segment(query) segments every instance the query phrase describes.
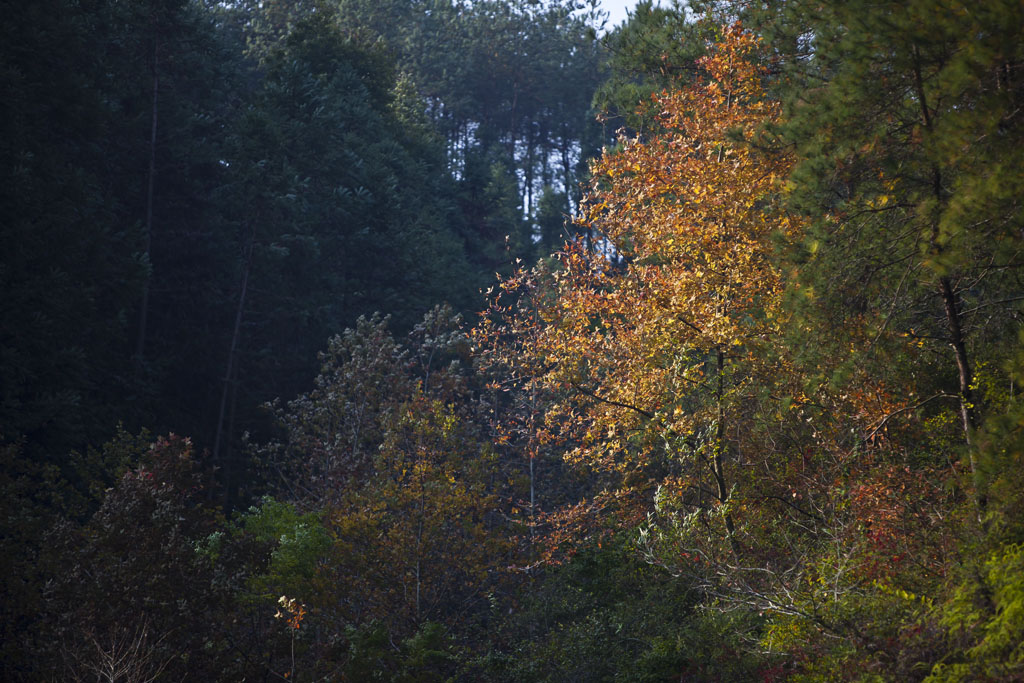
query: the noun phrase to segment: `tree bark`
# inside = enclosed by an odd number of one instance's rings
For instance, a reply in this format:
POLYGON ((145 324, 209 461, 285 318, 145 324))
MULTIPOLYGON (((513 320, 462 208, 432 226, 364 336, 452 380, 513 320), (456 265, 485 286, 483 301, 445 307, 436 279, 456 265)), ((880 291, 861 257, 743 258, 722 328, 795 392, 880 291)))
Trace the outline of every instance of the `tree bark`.
MULTIPOLYGON (((939 294, 943 302, 944 312, 950 336, 949 341, 954 351, 958 372, 960 413, 964 436, 968 449, 969 463, 975 484, 974 499, 979 521, 983 518, 987 505, 987 495, 979 474, 977 458, 974 447, 974 434, 978 421, 973 401, 972 387, 974 380, 969 361, 963 328, 963 315, 959 297, 948 274, 939 277, 939 294)), ((914 80, 924 128, 930 133, 933 129, 933 122, 924 87, 919 50, 914 47, 914 80)), ((935 201, 941 206, 944 200, 942 185, 942 170, 933 164, 932 173, 932 191, 935 201)), ((939 226, 936 218, 931 229, 930 247, 935 254, 941 254, 943 248, 939 241, 939 226)))
MULTIPOLYGON (((153 214, 155 174, 156 141, 158 126, 159 79, 158 58, 158 41, 154 38, 152 58, 152 74, 151 127, 149 145, 149 156, 143 253, 149 264, 152 244, 153 214)), ((151 271, 144 281, 140 305, 139 324, 135 353, 136 371, 141 370, 144 359, 148 319, 150 283, 152 276, 151 271)))
POLYGON ((962 311, 959 299, 948 276, 942 276, 939 282, 939 290, 943 301, 947 325, 950 336, 950 344, 954 351, 958 372, 960 416, 968 451, 969 464, 974 480, 974 500, 979 522, 983 522, 988 502, 986 488, 979 472, 978 460, 975 448, 974 433, 977 427, 978 420, 974 404, 973 387, 974 380, 966 347, 962 323, 962 311))
MULTIPOLYGON (((712 460, 713 474, 716 481, 719 503, 724 506, 729 500, 729 491, 726 481, 724 470, 725 433, 724 380, 724 354, 720 348, 716 348, 717 382, 716 390, 717 412, 717 421, 713 456, 712 460)), ((731 547, 735 554, 739 549, 735 536, 735 525, 730 512, 725 512, 724 520, 731 547)))
POLYGON ((215 465, 222 466, 222 444, 225 438, 224 420, 229 398, 237 369, 237 352, 247 293, 247 287, 251 269, 253 249, 255 240, 255 226, 251 227, 246 247, 237 308, 223 383, 213 450, 213 458, 215 465))

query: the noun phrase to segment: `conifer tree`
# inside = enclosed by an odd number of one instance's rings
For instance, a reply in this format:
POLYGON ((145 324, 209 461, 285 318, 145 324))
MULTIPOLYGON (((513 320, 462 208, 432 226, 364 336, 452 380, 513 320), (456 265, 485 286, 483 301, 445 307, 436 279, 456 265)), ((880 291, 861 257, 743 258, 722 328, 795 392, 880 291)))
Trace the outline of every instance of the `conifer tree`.
POLYGON ((907 380, 902 367, 936 367, 933 383, 921 383, 911 403, 932 400, 931 411, 945 404, 956 409, 961 442, 967 445, 980 515, 985 508, 985 477, 977 458, 975 432, 984 420, 985 406, 976 389, 978 367, 1003 363, 1017 333, 1005 324, 1020 316, 1019 237, 1022 161, 1017 149, 1023 130, 1019 108, 1023 90, 1017 74, 1024 55, 1014 35, 1023 18, 1018 2, 993 2, 980 6, 948 0, 922 0, 906 3, 816 3, 814 12, 806 3, 786 3, 805 20, 792 44, 804 46, 804 55, 785 55, 792 93, 786 130, 804 158, 793 175, 793 205, 824 219, 796 256, 805 285, 802 305, 820 311, 833 329, 859 329, 861 351, 841 373, 848 375, 856 364, 869 363, 878 378, 889 376, 895 385, 907 380), (872 364, 871 357, 886 357, 888 368, 872 364))

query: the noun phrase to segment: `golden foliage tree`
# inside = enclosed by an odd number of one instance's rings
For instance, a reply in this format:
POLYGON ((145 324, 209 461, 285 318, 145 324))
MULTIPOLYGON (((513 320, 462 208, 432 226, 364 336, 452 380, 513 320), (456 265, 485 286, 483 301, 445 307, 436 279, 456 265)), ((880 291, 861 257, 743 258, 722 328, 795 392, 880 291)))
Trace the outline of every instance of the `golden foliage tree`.
POLYGON ((761 131, 779 117, 779 106, 764 96, 758 39, 737 26, 725 29, 718 45, 698 63, 702 75, 690 86, 654 98, 660 130, 648 138, 620 139, 620 149, 606 152, 593 166, 594 179, 579 222, 594 239, 567 246, 545 287, 543 272, 521 273, 504 284, 486 328, 496 339, 513 340, 508 355, 526 385, 554 398, 546 417, 547 437, 567 443, 569 459, 605 474, 616 493, 605 496, 621 502, 623 491, 652 491, 681 505, 715 533, 707 554, 735 553, 740 542, 732 497, 738 478, 730 472, 748 464, 742 425, 761 386, 756 376, 779 373, 777 356, 763 352, 779 337, 783 275, 772 263, 773 237, 797 232, 801 225, 772 199, 792 166, 792 156, 767 140, 761 131))

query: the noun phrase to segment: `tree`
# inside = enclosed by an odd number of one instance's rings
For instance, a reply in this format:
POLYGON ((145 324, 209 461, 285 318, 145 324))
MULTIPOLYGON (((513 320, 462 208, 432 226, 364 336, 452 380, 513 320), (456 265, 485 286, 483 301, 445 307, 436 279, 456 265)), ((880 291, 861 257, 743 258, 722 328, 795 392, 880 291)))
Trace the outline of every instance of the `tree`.
POLYGON ((1013 347, 1015 332, 1000 323, 1019 319, 1019 237, 1011 226, 1019 223, 1020 158, 1011 151, 1020 135, 1020 84, 1009 75, 1022 58, 1011 27, 1022 19, 1016 3, 990 3, 977 11, 961 2, 924 1, 869 7, 858 3, 786 4, 804 23, 777 20, 774 29, 791 31, 787 43, 802 51, 783 55, 791 89, 787 133, 804 158, 793 174, 793 206, 825 219, 811 232, 798 260, 803 283, 818 295, 803 308, 833 329, 856 330, 863 341, 853 363, 879 377, 890 376, 893 387, 907 380, 904 368, 935 381, 917 384, 916 402, 933 401, 927 408, 934 413, 953 402, 974 482, 970 485, 980 516, 984 516, 987 493, 974 435, 984 417, 985 407, 976 394, 976 368, 990 362, 997 367, 1013 347), (886 367, 878 367, 871 359, 884 357, 886 367), (891 363, 897 353, 903 362, 891 363))
POLYGON ((454 182, 446 176, 442 143, 423 119, 412 114, 423 104, 396 75, 391 59, 379 49, 348 35, 335 12, 322 8, 296 18, 277 42, 260 45, 264 76, 249 106, 232 127, 226 159, 229 181, 217 191, 225 206, 226 229, 233 237, 232 283, 226 289, 231 306, 224 311, 218 381, 209 437, 233 493, 246 467, 238 449, 240 433, 267 428, 257 406, 273 397, 296 395, 315 368, 317 344, 379 309, 391 312, 397 325, 408 330, 431 305, 447 298, 460 308, 468 305, 473 287, 464 245, 455 230, 454 182))
POLYGON ((105 440, 118 420, 117 396, 134 392, 130 375, 127 315, 135 306, 144 272, 134 255, 134 234, 111 190, 124 166, 109 157, 113 149, 98 142, 124 122, 110 106, 115 97, 104 81, 109 64, 104 58, 104 44, 113 9, 102 3, 95 14, 57 1, 13 6, 3 29, 3 127, 0 145, 3 187, 0 191, 0 236, 13 247, 3 254, 0 282, 4 294, 0 307, 4 323, 0 338, 0 432, 8 443, 23 438, 25 459, 61 467, 69 450, 105 440))
POLYGON ((214 21, 214 14, 191 2, 101 2, 87 8, 54 2, 16 9, 4 48, 10 51, 4 138, 4 169, 11 169, 1 201, 5 239, 20 246, 3 258, 4 318, 0 427, 6 439, 24 438, 26 456, 68 470, 68 453, 105 442, 120 421, 132 428, 173 426, 182 432, 202 433, 203 371, 209 368, 208 348, 219 341, 216 317, 226 258, 221 207, 212 198, 225 179, 222 142, 240 63, 230 55, 230 42, 214 21))
MULTIPOLYGON (((356 327, 331 340, 315 388, 277 411, 286 431, 286 441, 261 447, 261 456, 280 483, 281 499, 319 516, 330 542, 314 572, 289 595, 310 607, 310 621, 336 636, 321 643, 329 650, 316 665, 327 671, 367 665, 359 648, 374 647, 377 632, 396 643, 439 628, 458 642, 477 634, 488 595, 501 584, 510 549, 506 527, 500 514, 502 481, 495 477, 496 453, 487 442, 468 354, 468 338, 450 308, 438 307, 413 329, 407 344, 393 339, 383 319, 361 319, 356 327)), ((375 665, 378 672, 402 666, 391 652, 375 665)))
POLYGON ((609 75, 595 92, 594 103, 603 123, 615 130, 624 126, 635 132, 646 132, 657 123, 657 111, 643 105, 664 89, 677 88, 690 81, 697 72, 696 60, 704 54, 708 44, 707 24, 693 21, 679 2, 666 6, 646 1, 638 2, 626 22, 602 38, 602 46, 606 52, 609 75))
MULTIPOLYGON (((216 516, 206 505, 202 482, 189 440, 174 435, 154 441, 145 453, 132 454, 139 463, 126 471, 95 514, 82 527, 67 521, 50 531, 41 562, 55 569, 45 591, 45 615, 49 643, 62 643, 59 652, 36 653, 43 659, 38 669, 60 677, 89 679, 91 675, 121 667, 143 676, 196 674, 215 676, 211 655, 217 648, 206 645, 219 639, 208 627, 216 621, 221 597, 211 583, 211 575, 193 545, 212 531, 216 516)), ((114 442, 110 450, 124 447, 114 442)))
POLYGON ((564 213, 569 213, 578 203, 578 187, 585 171, 584 160, 595 153, 600 134, 590 113, 590 100, 602 73, 595 31, 600 15, 593 3, 549 2, 484 2, 463 4, 446 0, 420 4, 402 2, 381 3, 347 0, 339 5, 346 27, 385 44, 422 95, 434 126, 445 138, 450 172, 460 181, 461 230, 482 285, 498 267, 505 268, 509 260, 504 252, 506 235, 513 257, 530 258, 535 235, 532 223, 543 188, 550 185, 565 196, 564 213))
POLYGON ((836 556, 853 569, 835 615, 856 628, 871 658, 815 640, 794 621, 776 623, 792 651, 816 653, 806 669, 827 679, 858 661, 904 678, 948 661, 934 673, 956 677, 976 653, 978 670, 996 658, 1012 672, 1013 656, 978 646, 974 636, 953 637, 953 628, 1016 628, 994 617, 1004 608, 992 603, 966 616, 961 597, 1004 589, 1001 564, 1012 565, 1017 536, 1000 520, 1020 504, 1015 485, 1016 400, 1013 394, 1020 317, 1019 222, 1020 157, 1012 150, 1020 133, 1018 68, 1022 58, 1014 33, 1022 17, 1016 3, 990 3, 978 11, 961 2, 785 3, 761 10, 758 24, 775 46, 780 75, 775 87, 789 103, 780 134, 795 146, 800 160, 787 183, 789 206, 811 217, 803 240, 790 245, 785 258, 795 272, 788 298, 793 315, 788 344, 808 394, 830 419, 850 427, 846 436, 834 429, 827 449, 847 462, 838 478, 849 501, 844 532, 837 523, 836 556), (959 597, 949 595, 949 576, 957 576, 959 597), (926 606, 933 600, 946 605, 933 611, 926 606))
POLYGON ((593 167, 595 179, 580 222, 598 236, 591 251, 578 242, 560 256, 561 267, 539 286, 540 274, 523 273, 506 283, 492 310, 494 339, 510 338, 514 348, 494 351, 525 378, 526 388, 555 397, 544 418, 550 432, 568 433, 566 458, 610 478, 607 485, 637 494, 659 488, 659 496, 673 500, 694 536, 689 538, 706 561, 727 563, 743 547, 738 517, 747 483, 739 474, 748 468, 749 406, 785 363, 769 352, 779 340, 783 275, 771 262, 773 234, 796 235, 801 224, 772 201, 793 160, 756 132, 779 116, 779 107, 762 96, 763 69, 755 63, 758 39, 734 26, 699 64, 703 74, 692 86, 660 95, 654 102, 663 132, 646 139, 623 139, 621 152, 607 153, 593 167))

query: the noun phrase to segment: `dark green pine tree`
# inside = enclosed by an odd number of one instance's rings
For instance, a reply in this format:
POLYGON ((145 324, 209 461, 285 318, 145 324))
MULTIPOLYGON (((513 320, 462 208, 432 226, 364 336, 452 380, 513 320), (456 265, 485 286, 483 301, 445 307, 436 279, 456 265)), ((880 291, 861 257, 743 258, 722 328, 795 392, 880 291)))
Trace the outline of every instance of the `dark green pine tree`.
MULTIPOLYGON (((110 433, 119 415, 120 396, 133 390, 127 335, 146 269, 137 254, 137 217, 129 218, 113 189, 128 175, 106 143, 122 130, 116 94, 105 88, 108 64, 103 53, 113 10, 105 5, 92 12, 55 0, 50 2, 13 4, 6 9, 0 42, 3 63, 0 126, 0 236, 6 246, 0 264, 0 438, 11 441, 23 439, 27 459, 54 465, 70 450, 110 433)), ((144 165, 136 169, 136 177, 144 177, 144 165)))
POLYGON ((102 2, 82 4, 51 1, 5 5, 0 40, 0 109, 0 234, 6 247, 0 261, 0 450, 3 454, 3 629, 2 678, 32 677, 31 644, 44 577, 35 562, 46 529, 58 514, 78 520, 94 512, 99 494, 112 483, 116 466, 85 447, 107 441, 120 421, 188 431, 195 427, 193 394, 180 396, 166 378, 187 384, 178 372, 193 359, 175 341, 194 333, 199 344, 211 345, 215 335, 201 324, 186 328, 205 312, 194 296, 221 270, 210 257, 218 210, 206 198, 219 181, 217 139, 224 122, 222 94, 230 91, 224 73, 232 64, 218 45, 216 27, 202 5, 185 2, 102 2), (146 326, 140 325, 144 306, 150 310, 146 326))
POLYGON ((236 233, 234 307, 225 320, 232 332, 218 352, 223 383, 211 433, 214 456, 232 481, 238 436, 259 426, 261 402, 298 393, 313 370, 323 340, 377 310, 389 312, 398 328, 406 329, 435 302, 447 299, 460 308, 468 307, 475 288, 464 254, 464 244, 450 226, 455 223, 454 182, 448 177, 441 142, 432 132, 407 84, 398 80, 387 55, 348 36, 333 14, 324 11, 297 20, 287 35, 263 54, 263 86, 232 132, 228 162, 231 178, 220 196, 236 233))
POLYGON ((553 186, 566 196, 566 214, 574 208, 588 158, 595 154, 602 141, 589 104, 603 73, 595 31, 600 17, 593 3, 552 2, 483 2, 465 5, 444 0, 422 4, 398 1, 386 3, 346 0, 338 5, 348 30, 384 43, 425 99, 427 113, 445 139, 450 172, 461 181, 460 202, 464 215, 459 228, 482 282, 513 259, 531 257, 537 235, 534 220, 544 186, 553 186), (507 214, 510 202, 514 202, 522 219, 512 221, 507 214))
POLYGON ((137 65, 118 79, 127 92, 123 99, 132 136, 120 142, 125 167, 144 167, 144 174, 134 183, 124 182, 122 193, 140 228, 139 250, 148 265, 148 277, 133 320, 134 369, 140 398, 136 409, 146 411, 134 421, 159 432, 173 431, 192 435, 205 445, 209 436, 209 414, 215 410, 221 362, 210 350, 223 346, 229 334, 235 283, 232 255, 240 247, 229 218, 232 208, 223 201, 223 188, 232 181, 227 159, 230 129, 247 94, 249 67, 242 60, 240 36, 230 31, 224 10, 187 3, 165 8, 160 23, 154 24, 146 2, 134 7, 134 34, 116 45, 120 63, 137 65))
POLYGON ((978 363, 999 363, 1016 343, 1016 318, 1021 314, 1020 245, 1022 159, 1015 150, 1024 132, 1019 108, 1024 88, 1017 75, 1023 55, 1014 35, 1022 17, 1018 2, 989 3, 974 10, 956 2, 924 1, 867 7, 854 3, 826 3, 803 30, 802 38, 788 43, 807 45, 808 55, 792 57, 788 74, 793 91, 786 134, 800 147, 805 160, 794 173, 794 204, 812 213, 828 212, 832 218, 809 238, 803 273, 817 282, 815 289, 835 315, 867 315, 881 340, 891 334, 911 334, 934 351, 939 387, 955 396, 963 439, 969 444, 985 410, 973 393, 978 363))
POLYGON ((654 113, 646 111, 653 95, 663 90, 681 86, 689 81, 696 68, 694 61, 705 53, 709 41, 720 27, 712 22, 702 22, 688 13, 682 3, 675 0, 665 6, 642 0, 631 12, 627 21, 607 34, 601 42, 606 55, 608 76, 594 95, 594 106, 599 112, 607 135, 610 139, 619 128, 625 127, 634 132, 649 131, 654 123, 654 113))
POLYGON ((7 440, 25 439, 24 451, 33 459, 63 467, 69 450, 106 441, 120 420, 129 425, 200 433, 202 396, 194 381, 210 369, 206 349, 219 343, 217 292, 224 290, 225 257, 230 248, 215 190, 225 183, 223 140, 241 67, 212 14, 196 3, 101 3, 87 10, 54 2, 13 9, 3 50, 8 51, 4 103, 2 227, 9 249, 3 256, 4 324, 0 345, 3 371, 0 383, 0 431, 7 440))
POLYGON ((539 231, 540 238, 538 248, 542 255, 552 254, 562 248, 566 242, 572 238, 573 227, 566 209, 567 202, 564 194, 555 191, 550 187, 546 187, 543 192, 539 201, 536 221, 539 231))

